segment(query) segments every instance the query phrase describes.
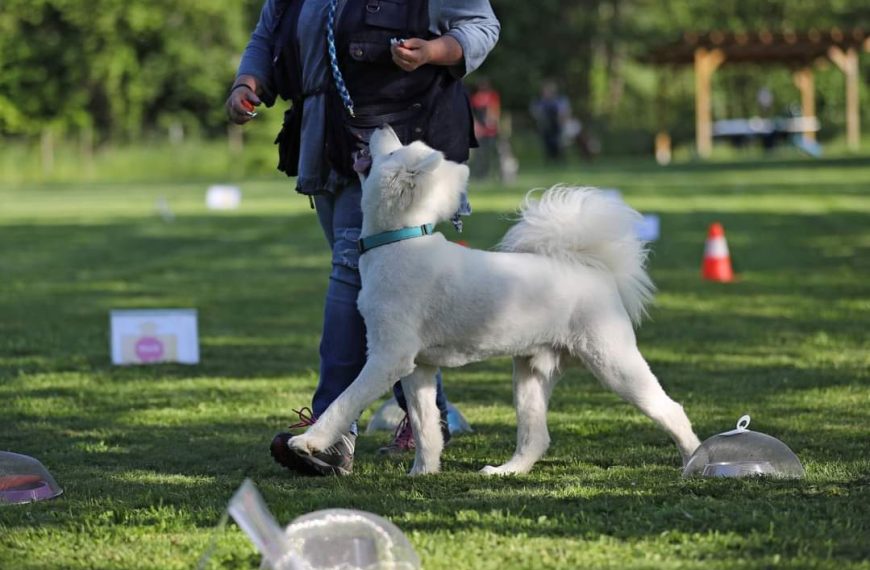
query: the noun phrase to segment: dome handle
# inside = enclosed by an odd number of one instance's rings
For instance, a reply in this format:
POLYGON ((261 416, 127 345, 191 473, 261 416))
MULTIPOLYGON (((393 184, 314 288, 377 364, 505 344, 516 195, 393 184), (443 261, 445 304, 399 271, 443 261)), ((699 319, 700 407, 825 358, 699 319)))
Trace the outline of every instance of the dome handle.
POLYGON ((741 434, 747 432, 751 420, 750 415, 746 414, 740 417, 736 425, 736 429, 725 432, 719 435, 727 436, 731 436, 741 434))

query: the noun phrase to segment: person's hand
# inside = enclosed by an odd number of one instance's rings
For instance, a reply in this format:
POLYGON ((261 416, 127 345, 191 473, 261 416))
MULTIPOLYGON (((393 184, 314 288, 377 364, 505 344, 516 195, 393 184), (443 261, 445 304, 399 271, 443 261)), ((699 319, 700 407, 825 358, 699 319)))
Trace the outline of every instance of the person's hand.
POLYGON ((248 85, 244 86, 239 86, 231 90, 225 105, 229 119, 236 124, 244 124, 251 120, 255 115, 253 110, 262 103, 254 91, 248 85))
POLYGON ((391 46, 392 59, 402 70, 410 72, 428 63, 432 60, 432 50, 430 42, 419 38, 409 38, 391 46))

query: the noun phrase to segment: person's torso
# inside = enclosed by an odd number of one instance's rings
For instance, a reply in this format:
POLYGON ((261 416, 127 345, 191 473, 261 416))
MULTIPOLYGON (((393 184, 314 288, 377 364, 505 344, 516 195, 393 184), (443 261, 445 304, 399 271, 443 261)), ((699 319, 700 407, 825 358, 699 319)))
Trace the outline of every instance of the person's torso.
POLYGON ((299 56, 299 64, 301 71, 302 92, 309 93, 324 90, 330 80, 327 55, 326 26, 329 2, 297 0, 303 2, 296 27, 296 46, 299 56))
POLYGON ((340 14, 336 31, 336 47, 338 64, 355 105, 361 107, 372 105, 381 106, 396 102, 402 104, 421 98, 432 89, 435 82, 444 72, 444 68, 433 65, 424 65, 411 72, 403 71, 392 61, 391 42, 409 38, 433 39, 429 29, 429 11, 428 0, 346 0, 340 14))
POLYGON ((277 49, 281 57, 275 60, 276 76, 294 79, 277 82, 290 88, 278 92, 282 97, 304 103, 302 154, 299 174, 318 171, 317 147, 325 149, 323 157, 331 168, 347 176, 353 176, 350 155, 366 143, 371 129, 385 123, 391 123, 404 144, 419 138, 454 161, 466 161, 473 136, 467 100, 461 85, 444 66, 424 65, 411 72, 404 71, 392 60, 391 41, 412 38, 432 39, 437 36, 430 31, 429 0, 341 0, 337 2, 334 45, 337 68, 352 101, 356 116, 349 117, 345 101, 337 92, 336 71, 331 60, 327 31, 329 0, 282 0, 290 3, 274 37, 284 44, 277 49), (325 143, 313 131, 323 132, 325 126, 325 143))

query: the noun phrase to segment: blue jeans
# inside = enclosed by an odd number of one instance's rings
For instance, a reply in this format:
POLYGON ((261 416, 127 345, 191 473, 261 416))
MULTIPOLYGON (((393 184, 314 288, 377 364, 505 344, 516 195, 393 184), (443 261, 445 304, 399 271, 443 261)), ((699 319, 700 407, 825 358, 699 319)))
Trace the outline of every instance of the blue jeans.
MULTIPOLYGON (((366 361, 366 331, 364 321, 357 308, 357 298, 362 285, 358 267, 359 255, 357 247, 362 222, 360 182, 356 180, 337 187, 334 193, 325 193, 313 196, 318 217, 332 251, 332 268, 327 291, 320 351, 320 379, 312 401, 313 412, 316 417, 321 415, 327 408, 356 378, 366 361)), ((442 417, 446 416, 446 401, 439 371, 437 375, 437 393, 436 402, 442 417)), ((406 411, 406 403, 400 381, 394 385, 393 391, 400 406, 406 411)))

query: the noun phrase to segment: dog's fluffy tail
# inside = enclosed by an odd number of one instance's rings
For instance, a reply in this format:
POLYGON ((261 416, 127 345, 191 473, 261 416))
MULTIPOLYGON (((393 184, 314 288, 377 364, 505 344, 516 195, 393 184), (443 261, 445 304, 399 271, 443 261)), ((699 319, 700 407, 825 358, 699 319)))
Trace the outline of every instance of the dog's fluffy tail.
POLYGON ((634 227, 641 216, 619 198, 596 189, 557 186, 546 190, 537 200, 530 191, 520 209, 520 221, 505 234, 497 249, 504 251, 535 253, 604 269, 614 274, 625 309, 634 323, 638 324, 646 312, 645 306, 653 299, 654 286, 644 268, 648 252, 646 244, 637 238, 634 227))

